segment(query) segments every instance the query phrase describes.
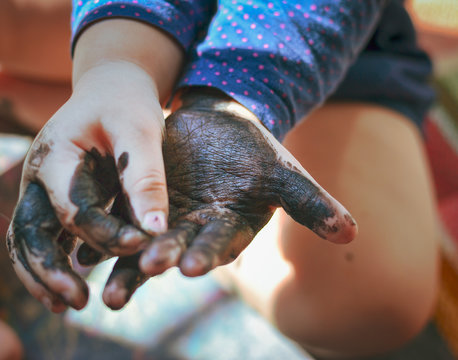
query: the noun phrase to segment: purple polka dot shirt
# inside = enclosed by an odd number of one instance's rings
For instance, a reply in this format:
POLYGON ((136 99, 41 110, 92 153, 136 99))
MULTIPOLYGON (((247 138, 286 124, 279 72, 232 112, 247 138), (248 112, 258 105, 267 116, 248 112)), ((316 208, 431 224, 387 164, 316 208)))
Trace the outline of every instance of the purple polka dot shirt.
POLYGON ((218 1, 192 0, 171 1, 153 0, 73 0, 72 28, 74 41, 84 28, 96 21, 112 17, 120 17, 134 19, 159 27, 175 38, 188 53, 189 61, 177 87, 190 86, 208 86, 220 89, 252 111, 280 141, 294 124, 327 98, 333 92, 372 34, 385 4, 383 0, 314 0, 310 1, 288 0, 222 0, 218 1))

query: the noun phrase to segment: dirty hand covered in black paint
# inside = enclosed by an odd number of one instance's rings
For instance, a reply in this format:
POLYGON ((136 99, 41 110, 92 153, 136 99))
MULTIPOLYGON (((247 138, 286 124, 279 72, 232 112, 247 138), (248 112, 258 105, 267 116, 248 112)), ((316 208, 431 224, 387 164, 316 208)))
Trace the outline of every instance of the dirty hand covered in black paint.
POLYGON ((182 98, 183 106, 166 120, 166 138, 163 150, 167 179, 170 206, 169 223, 170 231, 156 238, 153 243, 143 254, 140 261, 140 268, 146 273, 152 275, 158 274, 176 264, 186 276, 202 275, 219 265, 226 264, 234 260, 268 221, 277 207, 283 207, 290 216, 313 231, 321 237, 337 243, 346 243, 353 239, 357 231, 356 224, 348 212, 316 183, 291 154, 257 121, 249 120, 245 113, 231 110, 242 107, 219 93, 195 90, 182 98))
MULTIPOLYGON (((52 145, 36 142, 27 157, 20 198, 7 234, 7 245, 10 257, 17 274, 32 294, 51 310, 57 312, 63 311, 68 305, 80 310, 86 304, 88 297, 87 283, 72 269, 70 255, 76 244, 77 235, 93 247, 108 255, 127 255, 135 253, 151 241, 151 237, 133 225, 133 216, 129 215, 129 224, 117 213, 109 213, 107 209, 115 196, 126 198, 121 190, 122 172, 128 164, 128 153, 122 153, 116 165, 112 156, 108 155, 102 156, 94 147, 91 151, 82 153, 70 179, 68 198, 76 209, 74 216, 66 221, 64 212, 51 203, 50 196, 55 196, 54 189, 47 189, 39 174, 46 157, 52 152, 52 145)), ((126 212, 131 212, 129 201, 123 201, 123 207, 126 212)))

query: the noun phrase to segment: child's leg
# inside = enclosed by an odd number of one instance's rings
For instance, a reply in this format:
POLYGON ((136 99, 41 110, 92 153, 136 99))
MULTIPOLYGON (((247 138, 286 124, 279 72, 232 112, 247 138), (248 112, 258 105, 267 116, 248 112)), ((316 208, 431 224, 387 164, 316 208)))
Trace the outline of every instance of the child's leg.
POLYGON ((330 104, 317 111, 288 135, 285 144, 311 174, 352 213, 359 225, 359 235, 350 245, 335 245, 317 238, 312 232, 296 223, 283 212, 279 212, 232 267, 235 282, 243 297, 271 321, 285 334, 319 356, 332 359, 350 358, 387 351, 400 345, 419 332, 430 316, 435 302, 438 279, 438 249, 434 197, 418 130, 402 115, 383 108, 366 104, 330 104), (278 238, 273 236, 278 229, 278 238))
POLYGON ((0 347, 0 360, 18 360, 22 358, 22 348, 18 338, 11 329, 4 323, 0 319, 0 340, 2 345, 0 347))

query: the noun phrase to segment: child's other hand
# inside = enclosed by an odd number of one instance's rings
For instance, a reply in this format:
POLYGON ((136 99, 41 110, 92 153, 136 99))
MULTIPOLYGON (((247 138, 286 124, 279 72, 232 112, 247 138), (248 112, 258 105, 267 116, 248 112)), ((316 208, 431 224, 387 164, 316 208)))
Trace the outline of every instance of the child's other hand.
POLYGON ((10 255, 16 272, 30 292, 53 311, 62 311, 68 305, 80 309, 86 304, 88 296, 87 284, 72 270, 69 254, 75 247, 75 234, 92 247, 106 254, 117 255, 130 255, 145 247, 150 242, 150 236, 165 232, 167 227, 168 200, 162 155, 163 115, 158 99, 157 88, 150 76, 142 68, 127 61, 104 62, 88 70, 79 80, 70 99, 50 120, 35 139, 25 161, 21 186, 20 198, 9 229, 7 241, 10 255), (128 200, 127 204, 133 224, 128 224, 120 218, 105 212, 120 188, 128 200))
MULTIPOLYGON (((170 204, 169 231, 155 238, 149 248, 143 252, 138 264, 139 255, 121 258, 117 262, 105 288, 103 299, 108 306, 114 309, 123 307, 136 289, 148 278, 145 274, 154 276, 173 266, 178 266, 186 276, 199 276, 220 265, 227 264, 235 259, 271 217, 275 208, 281 206, 298 222, 308 227, 320 236, 336 243, 346 243, 353 239, 357 231, 356 225, 349 213, 312 179, 292 155, 246 110, 226 97, 206 92, 200 95, 198 90, 194 89, 195 98, 185 102, 182 108, 171 115, 166 121, 166 136, 163 150, 170 204)), ((98 261, 102 256, 87 246, 82 246, 78 255, 82 262, 90 265, 91 259, 98 261)))

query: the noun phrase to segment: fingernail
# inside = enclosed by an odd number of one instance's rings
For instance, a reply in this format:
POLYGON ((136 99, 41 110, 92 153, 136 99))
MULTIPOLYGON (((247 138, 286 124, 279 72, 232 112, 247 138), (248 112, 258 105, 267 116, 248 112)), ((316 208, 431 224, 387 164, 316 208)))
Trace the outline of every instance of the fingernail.
POLYGON ((152 235, 157 235, 163 233, 167 230, 167 225, 166 218, 165 214, 161 211, 153 211, 148 213, 143 217, 142 227, 144 230, 152 235))

